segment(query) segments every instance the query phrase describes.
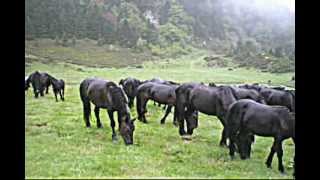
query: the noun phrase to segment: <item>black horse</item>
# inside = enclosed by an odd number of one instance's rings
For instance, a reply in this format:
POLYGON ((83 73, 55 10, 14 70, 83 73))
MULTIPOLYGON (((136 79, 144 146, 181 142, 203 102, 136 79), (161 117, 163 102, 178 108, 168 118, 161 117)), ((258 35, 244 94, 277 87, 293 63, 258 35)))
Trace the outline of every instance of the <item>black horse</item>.
POLYGON ((178 85, 180 84, 172 81, 166 80, 164 80, 160 78, 152 78, 154 79, 144 81, 143 83, 149 82, 160 83, 158 84, 173 85, 178 85))
POLYGON ((242 99, 251 99, 257 102, 264 104, 266 104, 266 103, 263 96, 260 95, 260 93, 253 89, 239 88, 241 87, 230 86, 232 91, 233 91, 233 93, 237 100, 242 99))
POLYGON ((128 77, 128 78, 120 80, 119 85, 122 85, 123 89, 125 92, 128 98, 129 102, 129 107, 132 108, 134 104, 134 99, 137 93, 137 87, 143 83, 139 80, 134 78, 128 77))
POLYGON ((133 133, 135 128, 134 123, 135 118, 132 120, 130 116, 130 111, 128 105, 128 101, 123 89, 113 82, 106 80, 94 78, 87 78, 81 82, 80 87, 80 95, 83 105, 84 119, 87 127, 90 127, 90 121, 89 119, 91 110, 90 103, 91 101, 95 106, 94 110, 97 121, 97 127, 99 128, 103 127, 100 121, 99 114, 100 108, 107 109, 108 114, 111 122, 112 132, 112 140, 116 140, 117 138, 115 130, 115 122, 113 116, 114 111, 117 111, 118 115, 118 122, 120 133, 126 145, 133 144, 133 133))
MULTIPOLYGON (((171 111, 172 108, 175 104, 176 99, 175 90, 178 86, 176 85, 168 85, 151 82, 146 82, 139 86, 137 92, 137 100, 136 105, 137 103, 137 109, 138 119, 145 123, 147 123, 146 117, 145 116, 145 112, 146 114, 147 110, 146 106, 149 99, 154 100, 154 101, 159 103, 168 105, 167 109, 164 116, 161 120, 161 124, 164 124, 166 118, 171 111)), ((174 125, 176 122, 175 117, 174 119, 174 125)))
POLYGON ((253 89, 257 90, 264 99, 267 105, 275 105, 286 106, 291 112, 295 112, 295 91, 289 90, 279 90, 283 88, 269 88, 265 86, 260 86, 256 84, 252 84, 254 85, 246 85, 240 86, 240 87, 248 89, 253 89))
POLYGON ((48 73, 41 73, 38 71, 33 72, 35 73, 30 74, 27 80, 26 81, 26 86, 24 87, 28 87, 30 86, 29 84, 31 83, 34 92, 35 98, 39 98, 38 97, 40 93, 40 96, 44 96, 44 92, 45 90, 47 95, 48 93, 50 84, 49 75, 48 73))
MULTIPOLYGON (((170 85, 178 85, 180 84, 172 81, 166 80, 164 80, 160 78, 154 78, 150 80, 146 80, 141 83, 143 83, 152 82, 161 84, 170 85)), ((166 105, 165 103, 163 109, 164 110, 165 110, 167 106, 166 105)), ((161 107, 161 103, 158 103, 158 106, 161 107)), ((154 100, 154 105, 156 105, 156 103, 154 100)))
MULTIPOLYGON (((219 145, 226 145, 226 135, 225 128, 226 124, 224 119, 229 105, 235 101, 237 101, 232 91, 231 87, 227 86, 222 86, 212 87, 201 84, 195 83, 187 83, 178 87, 175 92, 176 92, 177 101, 176 102, 177 113, 177 117, 179 124, 179 131, 180 135, 185 135, 184 126, 184 119, 183 119, 186 115, 183 113, 190 112, 199 111, 205 114, 210 115, 216 115, 224 127, 222 133, 222 137, 219 145), (187 109, 187 111, 184 110, 187 109)), ((187 120, 187 134, 192 134, 195 127, 197 127, 197 123, 194 119, 190 118, 189 123, 187 120)))
POLYGON ((61 95, 60 96, 60 98, 63 102, 64 100, 64 96, 65 86, 65 82, 61 79, 59 80, 50 75, 49 76, 50 82, 52 85, 53 90, 55 97, 57 103, 58 101, 57 94, 61 95))
POLYGON ((235 148, 235 142, 237 146, 240 154, 241 159, 245 159, 250 157, 251 145, 252 141, 249 137, 253 135, 268 137, 274 137, 274 142, 269 155, 266 162, 267 167, 271 167, 271 165, 274 153, 277 152, 278 160, 279 161, 278 166, 279 171, 284 172, 282 161, 283 152, 282 147, 282 141, 286 139, 291 138, 295 141, 295 117, 294 113, 289 112, 289 109, 283 106, 270 106, 258 103, 254 101, 247 99, 243 99, 231 104, 229 108, 226 116, 227 130, 227 134, 230 140, 229 147, 230 152, 229 153, 232 158, 234 156, 235 148))

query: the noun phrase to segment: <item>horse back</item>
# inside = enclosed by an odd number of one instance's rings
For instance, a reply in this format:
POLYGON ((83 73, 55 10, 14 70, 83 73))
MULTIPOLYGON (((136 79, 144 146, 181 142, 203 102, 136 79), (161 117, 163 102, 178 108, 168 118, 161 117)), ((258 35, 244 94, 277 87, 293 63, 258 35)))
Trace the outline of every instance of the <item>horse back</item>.
POLYGON ((116 85, 116 84, 106 80, 96 79, 90 81, 87 89, 87 93, 88 97, 93 104, 95 104, 95 106, 103 108, 110 108, 110 106, 112 103, 112 98, 110 93, 109 92, 108 88, 109 88, 112 86, 116 85))
POLYGON ((194 109, 198 110, 203 113, 210 115, 216 115, 217 110, 218 98, 218 89, 214 87, 211 87, 209 88, 203 85, 195 87, 194 88, 190 90, 189 99, 189 106, 193 107, 194 109))
POLYGON ((167 104, 175 104, 176 99, 175 88, 177 87, 170 85, 159 84, 155 84, 151 87, 150 91, 150 95, 152 99, 160 103, 167 104))

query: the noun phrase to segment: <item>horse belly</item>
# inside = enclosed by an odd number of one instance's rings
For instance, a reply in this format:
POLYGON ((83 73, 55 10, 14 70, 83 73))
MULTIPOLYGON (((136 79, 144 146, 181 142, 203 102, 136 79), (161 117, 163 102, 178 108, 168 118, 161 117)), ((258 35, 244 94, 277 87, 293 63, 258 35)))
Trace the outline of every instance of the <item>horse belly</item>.
POLYGON ((152 96, 152 100, 153 100, 159 103, 164 104, 168 104, 168 100, 167 102, 168 98, 166 95, 156 94, 155 94, 153 98, 152 96))
POLYGON ((197 98, 192 101, 192 106, 197 110, 205 114, 210 115, 216 115, 215 106, 215 105, 206 99, 201 98, 197 98))
POLYGON ((245 125, 246 129, 255 134, 259 136, 270 137, 268 136, 272 136, 277 133, 276 132, 274 128, 275 122, 272 120, 275 118, 274 115, 269 113, 257 114, 257 111, 250 113, 245 115, 244 117, 245 125))

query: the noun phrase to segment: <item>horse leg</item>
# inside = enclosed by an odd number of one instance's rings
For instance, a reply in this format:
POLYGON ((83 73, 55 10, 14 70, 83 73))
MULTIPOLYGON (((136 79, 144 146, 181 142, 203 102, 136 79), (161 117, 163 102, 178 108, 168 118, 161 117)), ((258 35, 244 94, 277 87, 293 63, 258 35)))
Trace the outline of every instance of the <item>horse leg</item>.
POLYGON ((141 113, 142 117, 142 122, 147 123, 146 116, 145 118, 145 114, 147 111, 147 106, 146 108, 148 100, 149 99, 144 99, 142 103, 141 113))
POLYGON ((63 102, 64 100, 64 98, 62 94, 62 90, 61 89, 59 90, 60 98, 63 102))
POLYGON ((50 84, 46 86, 46 95, 47 93, 48 95, 49 87, 50 84))
POLYGON ((273 144, 270 150, 270 152, 268 156, 267 160, 265 164, 266 164, 268 168, 271 168, 272 161, 274 154, 276 150, 276 139, 275 139, 273 144))
POLYGON ((227 146, 227 136, 225 124, 223 122, 223 129, 220 142, 220 146, 227 146))
MULTIPOLYGON (((110 125, 112 129, 112 140, 115 141, 117 140, 117 136, 115 130, 115 123, 113 115, 113 112, 115 111, 107 110, 109 117, 110 121, 110 125)), ((119 128, 120 130, 120 126, 119 124, 119 128)))
POLYGON ((57 103, 58 102, 57 93, 59 93, 55 90, 54 89, 54 93, 55 97, 57 103))
POLYGON ((89 101, 87 102, 83 102, 83 108, 84 118, 86 126, 87 127, 89 128, 91 126, 90 123, 90 114, 91 110, 89 101))
POLYGON ((38 98, 39 94, 36 88, 33 88, 33 93, 34 91, 35 98, 38 98))
POLYGON ((232 129, 230 129, 229 140, 229 154, 231 157, 232 160, 234 157, 235 147, 236 135, 236 131, 235 131, 232 129))
POLYGON ((167 107, 167 105, 164 105, 162 109, 163 110, 165 110, 167 107))
POLYGON ((97 107, 97 105, 94 109, 95 114, 97 122, 97 126, 98 128, 102 128, 102 123, 101 125, 99 114, 100 108, 97 107))
POLYGON ((284 169, 282 160, 283 154, 282 144, 282 140, 280 139, 278 139, 277 142, 276 147, 278 148, 276 148, 278 160, 278 170, 282 173, 284 173, 284 169))
POLYGON ((187 129, 187 134, 191 135, 193 134, 193 130, 197 127, 197 123, 196 121, 198 120, 188 118, 189 116, 193 116, 191 115, 196 111, 190 107, 188 107, 186 112, 185 113, 185 118, 187 129), (191 122, 192 121, 194 122, 191 122))
POLYGON ((128 104, 130 109, 131 108, 133 107, 134 98, 131 98, 130 96, 128 104))
POLYGON ((178 103, 175 108, 177 121, 179 126, 179 132, 180 136, 182 136, 186 134, 184 127, 184 121, 185 111, 184 113, 185 106, 183 104, 179 103, 178 103))
POLYGON ((142 122, 146 123, 146 119, 144 114, 147 112, 146 109, 146 105, 148 100, 144 97, 140 95, 137 95, 137 101, 136 99, 137 108, 138 120, 142 121, 142 122))
POLYGON ((174 110, 173 123, 175 126, 178 126, 177 113, 176 107, 175 105, 174 110))
POLYGON ((42 87, 40 90, 40 96, 42 96, 43 98, 44 94, 44 89, 42 87))
POLYGON ((167 109, 164 116, 161 120, 161 124, 164 124, 165 122, 165 120, 168 115, 171 111, 172 107, 172 105, 168 105, 167 109))
POLYGON ((65 87, 63 86, 62 90, 62 94, 63 100, 64 102, 64 95, 65 87))

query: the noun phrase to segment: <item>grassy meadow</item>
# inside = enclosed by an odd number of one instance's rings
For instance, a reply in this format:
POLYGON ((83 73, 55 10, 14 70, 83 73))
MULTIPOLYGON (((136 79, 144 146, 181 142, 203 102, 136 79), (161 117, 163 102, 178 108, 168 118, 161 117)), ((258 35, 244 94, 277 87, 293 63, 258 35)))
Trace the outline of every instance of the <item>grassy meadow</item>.
MULTIPOLYGON (((26 64, 26 75, 36 70, 47 72, 57 78, 66 80, 65 102, 55 102, 51 86, 48 94, 35 100, 31 89, 25 92, 25 112, 26 116, 25 137, 25 148, 26 154, 25 165, 26 179, 43 178, 148 178, 155 177, 178 178, 280 178, 292 178, 293 167, 294 145, 292 140, 286 140, 283 144, 284 152, 283 161, 286 172, 282 175, 277 169, 278 164, 276 154, 273 160, 272 169, 267 169, 264 163, 274 139, 270 138, 257 137, 252 149, 252 158, 247 160, 240 160, 238 153, 233 161, 229 158, 229 149, 219 146, 222 125, 216 117, 200 114, 199 121, 199 127, 195 130, 191 141, 185 141, 178 135, 178 128, 172 124, 173 114, 169 115, 164 125, 159 124, 164 112, 161 107, 153 106, 152 102, 148 103, 148 110, 147 118, 150 124, 143 124, 137 120, 133 146, 126 146, 118 133, 118 142, 112 142, 110 122, 105 110, 99 111, 103 126, 102 130, 97 128, 93 111, 91 119, 92 127, 86 128, 83 118, 81 101, 79 95, 79 85, 82 80, 88 77, 101 77, 118 83, 120 79, 131 76, 143 80, 156 77, 179 82, 214 82, 219 84, 250 83, 256 82, 265 83, 270 79, 273 85, 295 86, 291 80, 293 73, 279 74, 263 73, 253 69, 237 68, 231 71, 226 68, 208 68, 203 66, 202 58, 203 54, 199 53, 176 60, 164 60, 159 62, 147 61, 143 63, 143 68, 106 68, 89 67, 84 64, 78 65, 56 61, 44 63, 38 59, 26 64)), ((137 117, 135 106, 131 111, 133 117, 137 117)))

